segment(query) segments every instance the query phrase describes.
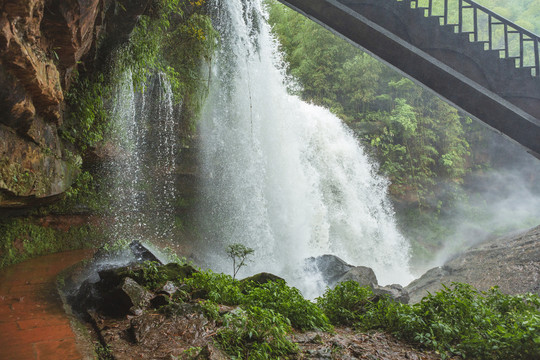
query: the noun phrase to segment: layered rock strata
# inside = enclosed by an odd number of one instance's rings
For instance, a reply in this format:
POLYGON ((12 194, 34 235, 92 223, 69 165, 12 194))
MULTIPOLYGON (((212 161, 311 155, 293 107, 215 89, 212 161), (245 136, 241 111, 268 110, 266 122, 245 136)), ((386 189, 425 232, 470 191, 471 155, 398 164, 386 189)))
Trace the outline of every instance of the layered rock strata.
POLYGON ((70 86, 78 71, 94 71, 97 64, 103 63, 107 54, 99 45, 106 42, 108 51, 128 39, 139 15, 144 12, 151 0, 132 0, 124 2, 123 6, 111 0, 0 0, 0 208, 32 205, 41 199, 53 197, 66 191, 75 179, 80 165, 80 157, 72 155, 73 149, 69 152, 58 133, 66 112, 65 98, 70 86))

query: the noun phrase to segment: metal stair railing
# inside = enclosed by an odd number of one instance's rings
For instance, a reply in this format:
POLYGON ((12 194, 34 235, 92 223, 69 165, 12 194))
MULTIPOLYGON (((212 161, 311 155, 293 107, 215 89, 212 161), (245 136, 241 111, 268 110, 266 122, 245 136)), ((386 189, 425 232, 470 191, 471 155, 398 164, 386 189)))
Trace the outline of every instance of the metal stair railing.
POLYGON ((469 34, 469 41, 485 44, 483 49, 499 51, 499 56, 509 59, 513 59, 516 67, 530 70, 533 77, 540 78, 540 37, 471 0, 396 0, 410 3, 412 8, 423 9, 427 17, 438 17, 443 25, 453 26, 458 33, 469 34))

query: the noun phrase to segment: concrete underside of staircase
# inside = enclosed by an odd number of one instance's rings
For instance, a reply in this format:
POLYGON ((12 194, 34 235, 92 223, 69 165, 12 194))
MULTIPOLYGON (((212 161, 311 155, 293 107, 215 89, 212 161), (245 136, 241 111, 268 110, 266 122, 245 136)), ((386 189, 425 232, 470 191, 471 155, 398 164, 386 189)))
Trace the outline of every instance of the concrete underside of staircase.
POLYGON ((524 146, 528 152, 540 159, 540 77, 532 76, 530 69, 516 68, 515 60, 500 58, 499 51, 483 49, 485 44, 470 42, 468 34, 455 32, 455 26, 449 25, 441 26, 439 17, 426 17, 423 9, 412 9, 409 0, 398 1, 394 0, 279 0, 283 3, 321 24, 437 94, 448 102, 524 146))

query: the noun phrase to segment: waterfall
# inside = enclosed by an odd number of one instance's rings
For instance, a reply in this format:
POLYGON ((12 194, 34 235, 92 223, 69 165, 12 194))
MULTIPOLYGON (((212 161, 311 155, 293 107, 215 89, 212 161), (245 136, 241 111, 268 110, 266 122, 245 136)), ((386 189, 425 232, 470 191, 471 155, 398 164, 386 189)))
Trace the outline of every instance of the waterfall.
POLYGON ((409 282, 412 278, 408 268, 409 244, 397 231, 391 204, 387 197, 388 181, 377 174, 377 168, 366 155, 350 130, 335 116, 326 109, 304 102, 287 92, 288 85, 277 43, 271 32, 262 0, 211 0, 211 8, 214 25, 221 35, 220 47, 212 63, 209 94, 201 116, 200 135, 202 184, 200 211, 201 252, 209 266, 216 270, 231 272, 231 265, 224 254, 227 244, 240 243, 255 249, 254 259, 243 275, 265 270, 282 276, 305 292, 312 291, 308 275, 303 268, 303 259, 328 253, 337 255, 352 265, 372 266, 381 284, 409 282))
POLYGON ((110 210, 113 216, 111 223, 112 240, 125 243, 134 240, 144 241, 169 240, 172 236, 175 221, 174 216, 174 203, 176 195, 175 174, 176 159, 178 148, 177 134, 173 108, 172 93, 169 81, 160 73, 149 78, 141 91, 134 89, 131 71, 124 71, 116 88, 112 111, 113 129, 110 143, 115 147, 115 155, 106 166, 112 180, 112 185, 109 191, 111 206, 110 210))

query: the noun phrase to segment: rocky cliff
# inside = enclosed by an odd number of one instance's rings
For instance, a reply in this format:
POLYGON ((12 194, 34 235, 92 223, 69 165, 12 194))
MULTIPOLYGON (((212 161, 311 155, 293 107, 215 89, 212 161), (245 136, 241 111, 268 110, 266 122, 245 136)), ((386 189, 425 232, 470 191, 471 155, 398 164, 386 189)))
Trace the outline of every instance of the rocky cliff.
POLYGON ((510 294, 519 294, 529 292, 540 294, 540 226, 523 233, 486 242, 471 248, 460 255, 446 262, 443 266, 432 269, 406 287, 409 292, 411 302, 417 302, 429 292, 433 293, 442 288, 442 283, 448 286, 453 282, 463 282, 468 283, 480 290, 485 291, 494 286, 499 286, 502 292, 510 294))
POLYGON ((63 142, 59 132, 66 113, 65 97, 77 73, 83 71, 94 71, 96 67, 103 66, 111 49, 128 39, 139 15, 144 12, 151 0, 131 0, 120 3, 113 0, 0 0, 0 208, 9 208, 35 204, 60 194, 70 187, 76 176, 80 165, 80 158, 63 142))

